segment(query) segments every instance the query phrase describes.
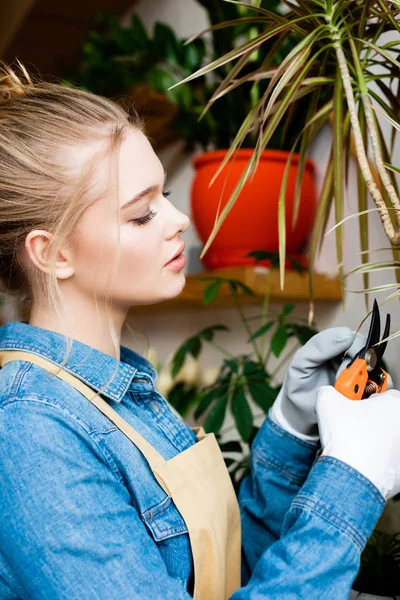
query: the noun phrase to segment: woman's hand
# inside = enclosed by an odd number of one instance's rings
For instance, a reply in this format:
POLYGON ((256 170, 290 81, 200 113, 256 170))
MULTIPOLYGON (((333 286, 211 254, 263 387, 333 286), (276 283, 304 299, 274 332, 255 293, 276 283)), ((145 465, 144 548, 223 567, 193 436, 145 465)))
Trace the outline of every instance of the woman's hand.
POLYGON ((339 373, 348 363, 355 353, 361 349, 365 343, 365 338, 346 327, 337 327, 325 330, 315 335, 301 348, 297 351, 289 367, 279 394, 271 410, 270 416, 273 421, 294 435, 308 441, 318 441, 317 415, 315 409, 318 387, 329 385, 333 385, 339 373), (342 360, 343 355, 347 351, 346 360, 342 360))
POLYGON ((331 386, 324 386, 318 392, 316 409, 323 452, 323 456, 335 458, 349 465, 370 480, 378 489, 384 498, 388 499, 396 495, 400 490, 400 436, 399 432, 400 416, 400 392, 394 389, 378 394, 372 394, 370 398, 358 401, 350 400, 341 394, 331 386))

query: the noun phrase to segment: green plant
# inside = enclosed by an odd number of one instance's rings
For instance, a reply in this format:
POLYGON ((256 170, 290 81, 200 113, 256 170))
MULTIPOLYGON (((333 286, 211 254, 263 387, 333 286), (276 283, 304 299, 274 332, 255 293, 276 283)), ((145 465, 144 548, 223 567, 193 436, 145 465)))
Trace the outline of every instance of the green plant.
MULTIPOLYGON (((400 271, 400 263, 398 255, 393 261, 387 260, 379 260, 368 262, 364 260, 362 264, 350 270, 346 276, 350 276, 356 273, 360 273, 367 276, 371 273, 384 270, 393 270, 397 275, 400 271)), ((396 282, 365 289, 364 292, 371 293, 382 291, 390 292, 384 301, 386 302, 400 297, 399 283, 398 278, 396 282)), ((379 108, 375 107, 375 111, 384 117, 390 124, 394 130, 400 131, 400 124, 391 118, 379 108)), ((400 169, 393 164, 385 163, 385 167, 394 173, 400 174, 400 169)), ((399 332, 395 332, 389 339, 398 336, 399 332)), ((360 290, 351 290, 355 293, 360 293, 360 290)))
MULTIPOLYGON (((206 277, 210 282, 204 289, 203 302, 207 305, 212 303, 217 297, 222 286, 228 286, 246 333, 250 351, 243 354, 234 355, 225 348, 216 343, 214 339, 216 334, 230 331, 225 325, 220 324, 207 327, 184 341, 176 351, 171 362, 171 375, 176 378, 188 354, 198 359, 204 344, 209 344, 221 352, 224 358, 217 377, 213 383, 196 391, 196 397, 194 417, 198 419, 208 412, 204 422, 205 430, 216 434, 234 484, 237 490, 241 480, 248 470, 248 449, 258 429, 254 424, 257 417, 266 415, 273 403, 280 389, 279 374, 299 346, 304 344, 317 332, 314 328, 308 326, 305 320, 292 318, 293 304, 286 304, 280 312, 273 316, 269 316, 270 287, 267 285, 261 314, 254 317, 247 317, 240 299, 244 295, 254 296, 254 292, 241 282, 233 279, 217 277, 206 277), (238 438, 227 442, 221 432, 229 411, 231 412, 238 438), (281 359, 272 370, 270 365, 272 357, 281 359), (283 356, 283 352, 290 340, 294 342, 283 356), (253 411, 252 405, 260 410, 256 415, 253 411)), ((269 258, 272 264, 270 275, 272 279, 272 269, 277 268, 279 261, 278 256, 264 251, 249 253, 257 262, 269 258)), ((295 268, 300 268, 297 262, 295 268)))
POLYGON ((400 591, 400 533, 393 533, 391 534, 378 531, 374 531, 363 552, 361 558, 361 565, 359 573, 353 584, 353 589, 357 591, 381 596, 394 597, 399 595, 400 591))
MULTIPOLYGON (((154 90, 165 95, 172 103, 178 106, 179 111, 171 126, 188 145, 200 144, 205 150, 211 148, 227 148, 233 141, 244 118, 257 104, 267 85, 266 80, 244 82, 241 86, 232 86, 231 93, 214 102, 221 79, 220 74, 199 79, 190 86, 170 87, 200 68, 205 61, 211 61, 244 41, 259 36, 267 20, 261 17, 260 22, 253 22, 251 9, 241 4, 236 5, 216 0, 197 0, 205 8, 210 26, 229 19, 233 25, 229 28, 215 28, 206 43, 198 38, 189 42, 178 38, 172 29, 164 23, 156 23, 152 33, 147 30, 139 17, 134 14, 128 27, 122 26, 117 17, 100 14, 96 15, 84 45, 76 68, 65 73, 66 82, 77 84, 94 92, 113 97, 130 95, 137 86, 144 83, 154 90), (203 119, 199 120, 207 103, 213 104, 203 119)), ((276 130, 268 145, 273 148, 290 149, 304 123, 307 101, 299 99, 297 104, 291 107, 291 126, 285 125, 276 130)), ((275 68, 284 60, 298 40, 296 31, 279 42, 266 40, 265 50, 275 68)), ((263 53, 254 48, 241 64, 241 75, 257 72, 262 68, 265 58, 263 53)), ((244 146, 253 147, 257 137, 255 132, 249 130, 243 141, 244 146)), ((277 16, 282 8, 281 1, 269 0, 269 11, 277 16)), ((234 76, 235 71, 229 62, 223 66, 221 75, 234 76)))
MULTIPOLYGON (((224 78, 218 89, 218 98, 210 100, 206 111, 241 87, 250 83, 256 88, 261 80, 268 82, 266 89, 246 115, 216 176, 251 132, 256 136, 255 151, 229 201, 221 213, 203 250, 204 255, 236 200, 244 184, 256 169, 260 155, 280 126, 288 127, 292 123, 291 114, 294 106, 306 100, 307 107, 304 126, 292 146, 281 188, 279 218, 281 283, 283 288, 286 246, 285 201, 290 162, 294 151, 300 152, 293 221, 296 221, 300 196, 300 185, 308 149, 323 124, 330 121, 332 125, 332 144, 311 239, 310 256, 310 292, 312 297, 312 271, 316 255, 325 231, 330 208, 334 200, 336 224, 341 224, 343 219, 344 189, 347 179, 353 142, 358 176, 358 198, 360 226, 360 238, 363 264, 368 262, 367 192, 372 196, 396 258, 400 241, 400 200, 395 175, 387 166, 391 159, 393 149, 394 129, 391 144, 387 144, 372 106, 377 105, 395 122, 399 121, 400 103, 397 85, 400 63, 397 57, 400 47, 399 1, 373 0, 283 0, 287 12, 280 14, 270 10, 268 2, 243 3, 232 0, 223 0, 222 4, 228 3, 251 10, 254 18, 218 23, 219 28, 239 27, 240 22, 251 30, 253 26, 261 27, 261 31, 237 47, 232 45, 215 60, 179 83, 188 83, 217 71, 224 78), (295 36, 295 43, 278 66, 269 50, 272 39, 280 47, 295 36), (250 73, 242 70, 255 51, 262 57, 262 63, 250 73), (375 162, 370 163, 367 156, 369 146, 375 162)), ((337 255, 341 277, 343 282, 343 227, 339 225, 336 229, 337 255)), ((368 288, 368 273, 364 272, 364 286, 368 288)))

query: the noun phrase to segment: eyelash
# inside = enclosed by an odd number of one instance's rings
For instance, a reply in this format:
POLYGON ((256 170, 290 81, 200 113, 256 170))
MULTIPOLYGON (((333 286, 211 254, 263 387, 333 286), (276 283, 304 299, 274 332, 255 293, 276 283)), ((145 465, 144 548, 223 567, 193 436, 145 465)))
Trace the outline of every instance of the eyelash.
MULTIPOLYGON (((151 210, 148 214, 143 217, 137 218, 130 221, 138 225, 144 225, 151 221, 157 214, 157 211, 155 211, 151 210)), ((165 191, 167 192, 163 192, 163 196, 166 198, 170 195, 171 191, 165 191)))

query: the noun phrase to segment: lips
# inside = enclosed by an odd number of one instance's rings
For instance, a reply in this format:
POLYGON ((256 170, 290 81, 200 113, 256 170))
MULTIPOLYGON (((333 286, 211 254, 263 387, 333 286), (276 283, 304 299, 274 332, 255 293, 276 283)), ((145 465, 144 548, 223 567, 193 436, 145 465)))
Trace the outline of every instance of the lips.
POLYGON ((183 243, 178 250, 171 258, 166 264, 167 264, 179 256, 184 251, 185 247, 185 243, 183 243))

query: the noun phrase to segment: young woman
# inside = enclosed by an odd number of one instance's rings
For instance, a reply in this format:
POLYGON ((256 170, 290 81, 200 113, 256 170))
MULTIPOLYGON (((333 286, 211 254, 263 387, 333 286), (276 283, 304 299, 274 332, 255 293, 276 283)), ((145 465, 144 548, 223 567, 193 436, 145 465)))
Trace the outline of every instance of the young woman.
POLYGON ((0 278, 3 289, 30 306, 29 322, 11 322, 0 328, 0 599, 52 600, 139 599, 254 600, 260 598, 346 599, 358 569, 361 552, 388 498, 396 493, 399 483, 400 444, 396 429, 400 414, 399 392, 392 391, 356 404, 339 395, 332 387, 343 351, 353 354, 360 343, 349 329, 337 328, 320 333, 297 353, 288 371, 282 391, 252 446, 251 474, 242 484, 238 504, 214 436, 198 428, 192 431, 171 409, 156 389, 156 373, 147 360, 119 343, 129 308, 162 301, 178 295, 185 284, 182 234, 189 226, 189 218, 176 209, 164 190, 165 174, 135 114, 128 114, 112 102, 84 91, 40 81, 34 83, 22 65, 15 69, 2 65, 0 77, 0 278), (318 418, 323 454, 318 437, 318 418))

